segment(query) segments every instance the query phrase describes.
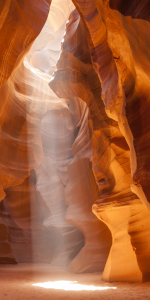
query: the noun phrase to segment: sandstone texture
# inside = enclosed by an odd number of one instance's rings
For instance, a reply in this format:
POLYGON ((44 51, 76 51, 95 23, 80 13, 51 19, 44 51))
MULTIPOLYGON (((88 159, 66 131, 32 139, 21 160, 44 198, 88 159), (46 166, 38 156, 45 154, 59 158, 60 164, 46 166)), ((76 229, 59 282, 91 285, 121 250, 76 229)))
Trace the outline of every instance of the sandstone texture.
POLYGON ((68 271, 80 273, 87 272, 103 272, 102 279, 106 281, 119 281, 142 282, 150 280, 150 194, 149 182, 150 162, 149 154, 150 142, 149 97, 150 31, 150 8, 149 1, 83 0, 49 0, 23 1, 5 0, 0 6, 1 21, 0 26, 1 46, 0 63, 0 97, 1 101, 0 118, 0 263, 39 262, 66 267, 68 271))

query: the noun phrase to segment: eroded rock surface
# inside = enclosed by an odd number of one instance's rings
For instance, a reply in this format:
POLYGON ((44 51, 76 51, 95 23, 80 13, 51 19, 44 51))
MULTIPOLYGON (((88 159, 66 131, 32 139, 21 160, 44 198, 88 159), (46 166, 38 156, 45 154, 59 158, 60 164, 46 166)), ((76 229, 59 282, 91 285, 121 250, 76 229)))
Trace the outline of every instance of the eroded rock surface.
MULTIPOLYGON (((123 16, 118 12, 111 9, 106 3, 91 1, 73 1, 82 17, 82 21, 85 29, 89 49, 92 61, 87 58, 87 46, 85 51, 82 45, 81 30, 75 29, 80 34, 71 36, 71 25, 76 28, 81 26, 80 18, 75 11, 70 18, 70 26, 67 24, 68 31, 64 39, 63 50, 57 65, 57 71, 50 85, 59 96, 68 97, 78 96, 86 102, 90 110, 90 122, 92 121, 93 147, 93 157, 92 162, 96 180, 101 190, 100 195, 93 206, 93 211, 99 219, 106 223, 112 234, 113 242, 109 257, 104 270, 103 277, 104 280, 140 281, 149 280, 149 276, 150 248, 147 244, 147 235, 149 231, 149 227, 150 215, 146 207, 150 207, 146 199, 139 182, 135 182, 135 171, 137 159, 137 153, 133 141, 131 124, 128 117, 129 113, 131 122, 135 122, 134 113, 137 115, 136 110, 130 109, 128 105, 132 108, 137 86, 136 65, 137 61, 135 57, 133 62, 130 55, 131 51, 136 55, 135 50, 135 46, 131 40, 130 34, 135 37, 132 28, 145 21, 130 19, 123 16), (71 45, 76 36, 76 45, 81 45, 73 48, 71 45), (145 248, 144 244, 147 245, 147 256, 145 253, 145 248), (128 21, 133 25, 129 27, 128 21), (147 263, 144 262, 145 255, 147 263), (69 44, 69 37, 72 42, 69 44), (141 200, 145 203, 145 207, 142 203, 141 200), (120 43, 120 47, 117 47, 118 43, 120 43), (126 102, 126 112, 124 108, 126 102), (147 223, 144 226, 143 221, 147 223), (117 268, 116 264, 121 267, 117 268)), ((145 161, 147 152, 143 152, 145 161)), ((147 31, 143 27, 143 34, 147 31)), ((141 110, 137 111, 141 114, 141 110)))
POLYGON ((86 104, 76 96, 72 99, 60 98, 51 90, 48 84, 55 69, 57 60, 60 52, 61 42, 64 32, 66 20, 74 6, 71 1, 66 1, 65 6, 68 2, 68 11, 63 12, 60 1, 53 1, 48 18, 42 31, 23 60, 16 65, 11 75, 1 88, 0 93, 4 100, 1 115, 1 163, 2 167, 1 178, 1 199, 6 198, 2 202, 2 219, 8 231, 8 235, 10 251, 15 262, 49 262, 54 265, 69 265, 69 270, 80 272, 102 270, 106 261, 111 243, 111 236, 106 226, 97 219, 92 212, 91 208, 99 193, 99 189, 94 178, 91 161, 91 131, 88 121, 88 110, 86 104), (88 213, 78 215, 78 221, 70 222, 68 206, 72 207, 74 200, 79 200, 78 206, 79 210, 84 210, 84 205, 88 204, 88 213), (82 200, 82 187, 85 183, 90 186, 90 176, 94 182, 93 191, 90 196, 86 189, 82 200), (74 198, 70 204, 68 190, 70 185, 74 198), (75 182, 75 175, 77 171, 78 178, 82 183, 79 190, 79 183, 75 182), (60 21, 56 22, 56 7, 60 14, 60 21), (103 238, 106 231, 109 242, 103 243, 103 238), (84 245, 83 251, 76 260, 75 257, 84 245), (72 177, 68 167, 71 163, 71 169, 74 175, 72 177), (83 161, 83 168, 80 167, 79 160, 83 161), (89 173, 88 177, 85 172, 89 167, 89 173), (83 177, 81 168, 85 171, 83 177), (96 235, 92 228, 96 228, 96 235))
POLYGON ((140 282, 150 280, 150 248, 149 235, 150 231, 149 150, 149 66, 150 62, 149 45, 150 14, 148 0, 140 1, 65 0, 25 1, 6 0, 0 5, 1 19, 0 32, 1 36, 0 87, 1 108, 0 113, 0 231, 0 263, 33 262, 48 262, 54 265, 62 265, 75 272, 92 272, 104 270, 103 279, 107 281, 136 281, 140 282), (48 16, 50 4, 51 8, 48 16))

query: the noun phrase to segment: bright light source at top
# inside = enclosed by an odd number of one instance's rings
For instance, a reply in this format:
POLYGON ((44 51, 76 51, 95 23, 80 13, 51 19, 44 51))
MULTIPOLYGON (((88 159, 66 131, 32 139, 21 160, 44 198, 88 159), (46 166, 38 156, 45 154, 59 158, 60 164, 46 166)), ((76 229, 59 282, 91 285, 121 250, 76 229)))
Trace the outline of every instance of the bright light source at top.
POLYGON ((68 291, 72 290, 75 291, 89 290, 90 291, 101 290, 112 289, 116 289, 116 287, 100 287, 92 285, 85 285, 77 283, 77 281, 56 281, 52 282, 48 282, 33 284, 33 286, 39 286, 39 287, 55 289, 60 289, 68 291))

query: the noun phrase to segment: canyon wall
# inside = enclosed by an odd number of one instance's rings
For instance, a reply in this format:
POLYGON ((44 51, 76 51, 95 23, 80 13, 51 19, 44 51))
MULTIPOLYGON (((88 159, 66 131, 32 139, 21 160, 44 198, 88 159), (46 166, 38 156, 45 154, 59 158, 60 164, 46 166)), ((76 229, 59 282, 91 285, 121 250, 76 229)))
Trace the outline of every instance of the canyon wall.
POLYGON ((39 262, 47 262, 53 265, 64 266, 71 272, 92 272, 103 271, 102 279, 108 281, 123 281, 140 282, 150 280, 150 243, 149 236, 150 230, 149 169, 149 50, 149 1, 128 1, 76 0, 30 1, 19 1, 7 0, 0 5, 1 19, 1 47, 3 47, 0 64, 1 71, 0 82, 1 107, 0 112, 0 228, 0 263, 39 262))
POLYGON ((29 45, 31 50, 22 53, 22 60, 15 64, 14 69, 7 80, 2 86, 0 91, 4 100, 1 118, 1 130, 2 134, 1 149, 3 165, 3 172, 1 176, 2 193, 1 198, 1 213, 2 225, 5 229, 5 249, 1 242, 1 263, 12 262, 47 262, 53 265, 66 266, 70 271, 83 272, 102 271, 108 255, 111 244, 111 235, 106 225, 99 221, 92 212, 91 208, 99 193, 99 189, 95 181, 92 169, 92 149, 91 145, 92 135, 88 120, 89 112, 86 104, 80 98, 68 99, 64 97, 59 98, 48 85, 56 66, 61 49, 61 42, 65 29, 65 24, 74 6, 71 1, 66 1, 65 5, 68 5, 68 11, 62 11, 62 2, 53 1, 50 12, 43 28, 34 43, 29 45), (75 214, 74 205, 78 213, 70 218, 71 208, 75 214), (60 22, 55 20, 58 13, 60 22), (84 213, 84 206, 88 207, 84 213), (82 165, 85 169, 82 174, 82 165), (6 250, 8 258, 6 262, 6 250), (88 184, 89 189, 85 190, 88 184), (89 170, 87 175, 85 170, 89 170))
POLYGON ((149 240, 150 221, 148 192, 146 193, 146 186, 148 191, 148 177, 144 175, 144 168, 149 168, 147 152, 149 148, 147 143, 149 126, 147 116, 148 112, 148 79, 146 63, 149 64, 147 47, 145 43, 148 37, 148 22, 140 19, 140 13, 135 16, 132 11, 133 18, 125 16, 118 11, 111 8, 113 3, 98 1, 73 1, 77 9, 70 17, 70 24, 67 24, 67 29, 62 51, 53 80, 50 82, 50 86, 59 97, 71 97, 78 96, 87 103, 90 111, 90 122, 92 129, 92 166, 96 181, 100 188, 100 194, 92 207, 94 214, 108 226, 112 234, 112 245, 102 278, 111 281, 142 281, 149 280, 150 251, 149 240), (138 49, 140 36, 143 42, 142 46, 138 49), (73 29, 78 26, 77 33, 73 35, 73 29), (143 109, 138 105, 139 101, 144 105, 143 109), (85 32, 88 46, 85 47, 85 32), (86 56, 89 48, 89 60, 86 56), (145 123, 140 121, 145 117, 145 123), (147 98, 143 96, 147 93, 147 98), (147 100, 142 101, 143 97, 147 100))

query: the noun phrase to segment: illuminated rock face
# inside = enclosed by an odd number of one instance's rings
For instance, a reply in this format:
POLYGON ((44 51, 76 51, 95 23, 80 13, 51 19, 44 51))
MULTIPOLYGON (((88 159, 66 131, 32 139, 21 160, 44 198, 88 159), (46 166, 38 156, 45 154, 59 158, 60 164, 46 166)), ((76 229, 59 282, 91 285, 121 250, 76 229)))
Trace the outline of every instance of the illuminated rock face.
MULTIPOLYGON (((1 50, 0 69, 1 69, 0 76, 0 107, 0 149, 1 153, 0 164, 0 201, 6 196, 5 189, 13 188, 13 187, 22 183, 29 174, 30 170, 36 165, 33 153, 33 141, 30 143, 33 136, 28 139, 27 120, 27 112, 26 108, 29 104, 25 103, 26 92, 22 98, 24 86, 20 91, 18 85, 14 78, 16 74, 20 75, 16 70, 21 67, 22 60, 27 52, 29 51, 31 44, 37 36, 45 23, 49 10, 49 6, 51 1, 47 0, 25 1, 15 1, 7 0, 1 2, 0 7, 1 22, 0 27, 0 46, 1 50), (28 153, 31 154, 29 163, 28 157, 28 153)), ((2 222, 1 220, 2 237, 0 243, 1 259, 1 263, 11 262, 16 261, 12 252, 10 237, 10 229, 3 224, 9 223, 9 214, 6 208, 4 211, 2 202, 1 213, 2 222), (6 223, 3 220, 5 219, 6 223)), ((33 124, 30 125, 33 129, 33 124)))
POLYGON ((149 163, 145 144, 147 140, 149 124, 141 121, 148 112, 142 99, 148 103, 148 73, 144 60, 149 64, 148 54, 144 45, 145 52, 140 49, 140 61, 137 57, 139 53, 137 47, 139 39, 136 32, 140 32, 140 26, 142 26, 143 34, 143 40, 147 33, 146 27, 149 23, 122 16, 119 12, 109 8, 108 4, 100 1, 73 1, 82 17, 82 24, 76 11, 71 15, 63 45, 63 50, 57 65, 57 70, 54 75, 54 79, 50 82, 50 86, 58 96, 69 98, 77 96, 86 102, 90 110, 90 124, 92 121, 93 135, 93 157, 92 161, 94 174, 101 191, 100 195, 93 206, 93 211, 98 218, 107 224, 112 234, 113 242, 103 274, 103 279, 111 281, 117 280, 124 281, 144 281, 150 279, 149 267, 150 263, 150 246, 149 241, 150 221, 148 193, 148 178, 144 177, 144 168, 148 170, 149 163), (82 31, 83 25, 87 36, 88 47, 84 47, 86 43, 82 31), (136 102, 143 106, 143 110, 146 114, 141 115, 141 109, 136 109, 136 102), (88 48, 92 59, 87 58, 88 48), (75 35, 73 28, 77 28, 75 35), (76 47, 72 46, 74 40, 76 47))
POLYGON ((1 107, 0 112, 0 201, 0 263, 33 262, 48 262, 54 265, 62 265, 74 272, 89 272, 104 271, 102 278, 107 281, 143 281, 150 280, 150 247, 149 236, 150 232, 149 195, 149 65, 149 1, 130 1, 74 0, 52 1, 50 12, 48 16, 50 1, 22 1, 21 3, 11 0, 0 5, 2 19, 0 47, 3 47, 1 63, 0 88, 1 107), (10 31, 10 35, 6 42, 5 30, 10 31), (11 16, 14 23, 7 22, 11 16))
POLYGON ((47 18, 48 13, 51 0, 35 0, 34 2, 31 0, 16 1, 14 0, 5 0, 1 2, 0 7, 1 20, 0 29, 0 37, 1 35, 0 48, 1 55, 0 66, 1 71, 0 78, 0 87, 4 84, 14 69, 20 62, 29 48, 31 44, 35 39, 41 30, 47 18))
MULTIPOLYGON (((99 189, 92 170, 92 149, 91 144, 92 138, 91 129, 88 122, 88 107, 78 96, 71 99, 60 98, 51 90, 48 84, 52 77, 61 48, 61 41, 64 33, 66 20, 74 7, 71 1, 65 1, 68 5, 68 11, 61 15, 59 22, 56 25, 56 17, 55 7, 62 12, 59 2, 53 1, 50 13, 43 29, 24 59, 17 64, 8 79, 2 86, 0 92, 3 99, 1 115, 1 199, 5 198, 1 203, 2 226, 6 228, 7 235, 6 239, 9 249, 7 262, 48 262, 54 265, 68 266, 70 271, 83 272, 102 271, 108 255, 111 244, 111 235, 105 224, 98 220, 92 212, 92 206, 99 194, 99 189), (76 206, 77 214, 74 209, 74 202, 78 202, 76 206), (74 214, 70 219, 72 209, 74 214), (87 184, 90 188, 85 190, 87 184), (82 212, 87 205, 85 213, 82 212)), ((1 263, 6 263, 5 253, 2 253, 1 263)), ((5 252, 2 244, 1 251, 5 252)))
MULTIPOLYGON (((71 157, 71 146, 76 136, 76 123, 74 129, 70 131, 69 118, 68 101, 64 99, 59 99, 47 85, 50 80, 60 51, 61 41, 64 31, 66 15, 61 20, 60 28, 56 28, 56 32, 53 31, 49 24, 49 17, 44 27, 42 36, 39 36, 31 48, 26 57, 15 69, 7 81, 2 87, 0 92, 4 99, 2 110, 6 109, 1 119, 1 149, 3 143, 2 155, 1 182, 2 188, 1 199, 5 198, 5 202, 2 200, 2 219, 8 230, 8 234, 6 240, 10 249, 10 256, 7 260, 18 262, 49 262, 55 265, 67 265, 76 255, 84 245, 84 236, 78 229, 64 221, 66 206, 64 196, 64 186, 66 182, 67 165, 69 164, 71 157), (61 136, 62 132, 66 138, 65 143, 61 136), (66 153, 61 156, 62 146, 66 153), (64 120, 66 120, 68 128, 65 128, 64 120), (60 129, 57 132, 57 122, 58 121, 60 129), (56 142, 60 140, 60 145, 56 142)), ((6 263, 5 255, 1 262, 6 263)), ((3 243, 1 249, 4 249, 3 243)))

